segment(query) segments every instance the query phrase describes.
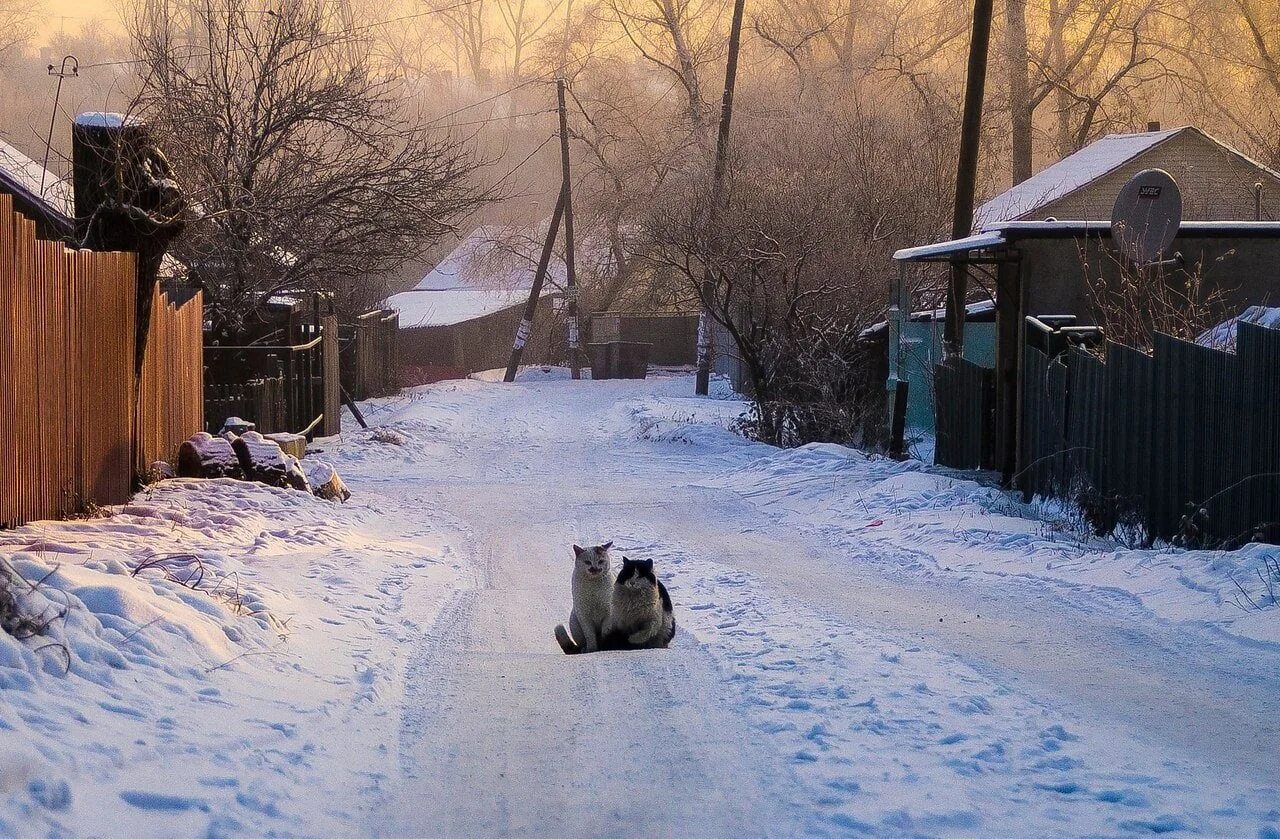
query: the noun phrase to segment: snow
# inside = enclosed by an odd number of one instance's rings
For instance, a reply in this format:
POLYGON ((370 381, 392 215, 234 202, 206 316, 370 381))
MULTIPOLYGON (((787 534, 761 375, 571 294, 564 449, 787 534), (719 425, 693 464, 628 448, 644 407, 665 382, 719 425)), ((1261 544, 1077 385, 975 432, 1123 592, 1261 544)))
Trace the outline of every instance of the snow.
MULTIPOLYGON (((391 296, 383 306, 399 313, 400 328, 411 328, 453 325, 524 304, 528 297, 528 291, 451 289, 438 291, 426 290, 411 290, 391 296)), ((544 288, 544 297, 553 292, 551 288, 544 288)))
POLYGON ((375 427, 316 442, 355 494, 346 505, 230 480, 166 480, 104 518, 34 525, 0 535, 0 551, 31 581, 57 570, 39 589, 48 604, 74 606, 54 631, 70 652, 70 673, 58 651, 0 636, 0 835, 360 835, 383 836, 629 835, 1114 836, 1171 832, 1210 836, 1273 836, 1280 828, 1275 755, 1280 735, 1280 607, 1253 611, 1235 606, 1236 581, 1251 591, 1280 548, 1255 545, 1234 553, 1136 550, 1086 535, 1068 508, 1019 500, 964 478, 827 444, 779 451, 733 433, 745 407, 721 381, 699 399, 687 374, 637 381, 575 382, 557 368, 527 368, 513 386, 493 374, 421 388, 361 406, 375 427), (563 657, 550 633, 567 615, 572 543, 613 538, 621 555, 653 558, 675 601, 679 630, 671 650, 563 657), (179 584, 189 564, 131 574, 151 556, 196 555, 207 572, 202 592, 179 584))
POLYGON ((67 218, 75 218, 73 189, 70 179, 61 179, 52 173, 46 171, 42 165, 6 142, 0 141, 0 168, 33 197, 42 197, 49 206, 58 213, 67 218))
MULTIPOLYGON (((444 326, 460 323, 523 304, 527 299, 535 277, 540 242, 530 234, 499 225, 484 225, 477 228, 411 290, 392 295, 383 305, 399 312, 401 328, 444 326), (512 248, 528 253, 511 253, 512 248)), ((558 256, 552 256, 542 293, 544 297, 565 286, 565 266, 558 256)))
POLYGON ((955 240, 934 244, 901 249, 894 252, 893 259, 897 261, 916 261, 935 257, 981 250, 987 250, 1004 246, 1006 242, 1002 234, 997 232, 979 234, 955 240))
MULTIPOLYGON (((416 291, 434 291, 490 289, 496 288, 511 291, 527 291, 532 286, 542 237, 501 225, 483 225, 478 227, 415 286, 416 291), (505 253, 511 247, 525 252, 517 255, 505 253), (512 243, 504 247, 503 242, 512 243)), ((558 256, 553 256, 548 268, 548 284, 562 288, 566 281, 566 266, 558 256)))
POLYGON ((1082 188, 1179 133, 1192 129, 1181 127, 1161 131, 1108 135, 1040 171, 1027 180, 985 203, 975 213, 975 230, 985 230, 1000 222, 1024 218, 1046 205, 1082 188))
POLYGON ((76 125, 90 127, 113 128, 119 128, 136 121, 136 117, 109 112, 85 112, 77 115, 74 120, 76 125))
POLYGON ((1196 339, 1196 343, 1214 349, 1234 351, 1236 346, 1237 324, 1243 322, 1280 330, 1280 308, 1259 306, 1249 306, 1242 313, 1223 322, 1205 331, 1196 339))

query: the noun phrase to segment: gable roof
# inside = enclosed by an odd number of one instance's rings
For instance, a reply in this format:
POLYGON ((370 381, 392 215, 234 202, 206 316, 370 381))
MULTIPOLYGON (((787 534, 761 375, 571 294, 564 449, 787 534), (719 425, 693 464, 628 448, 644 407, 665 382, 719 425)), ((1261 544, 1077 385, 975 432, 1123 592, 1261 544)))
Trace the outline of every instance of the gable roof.
MULTIPOLYGON (((501 225, 481 225, 465 238, 414 287, 413 291, 440 291, 457 289, 476 290, 528 290, 533 284, 540 243, 534 240, 532 231, 513 242, 512 229, 501 225)), ((566 280, 566 269, 562 260, 554 254, 548 268, 547 284, 562 286, 566 280)))
POLYGON ((1002 222, 1024 219, 1044 207, 1078 191, 1172 138, 1185 133, 1192 133, 1275 178, 1280 179, 1280 174, 1191 125, 1158 131, 1107 135, 1073 154, 1047 167, 1032 177, 982 205, 975 213, 975 230, 985 230, 1002 222))
MULTIPOLYGON (((399 311, 401 328, 409 328, 452 325, 504 310, 524 303, 533 284, 541 245, 535 234, 538 228, 515 236, 512 228, 500 225, 481 225, 465 238, 412 289, 390 296, 383 306, 399 311)), ((567 270, 562 260, 553 254, 542 291, 542 297, 557 293, 566 285, 567 270)))
POLYGON ((1053 164, 982 205, 975 214, 977 229, 984 229, 991 224, 1017 219, 1082 188, 1186 129, 1176 128, 1164 131, 1108 135, 1053 164))

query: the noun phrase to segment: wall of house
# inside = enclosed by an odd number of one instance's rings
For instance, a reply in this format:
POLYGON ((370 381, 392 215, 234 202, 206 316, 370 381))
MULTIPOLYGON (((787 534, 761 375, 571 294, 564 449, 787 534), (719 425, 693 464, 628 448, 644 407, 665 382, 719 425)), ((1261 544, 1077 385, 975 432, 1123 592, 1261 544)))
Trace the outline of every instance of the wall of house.
MULTIPOLYGON (((1086 263, 1090 276, 1103 276, 1110 282, 1119 282, 1121 269, 1108 237, 1060 237, 1016 240, 1014 248, 1021 256, 1025 314, 1075 314, 1085 323, 1093 323, 1086 280, 1086 263)), ((1280 305, 1280 238, 1178 236, 1171 250, 1182 253, 1190 270, 1200 264, 1204 280, 1224 290, 1229 316, 1251 305, 1280 305)), ((1186 280, 1186 269, 1173 271, 1171 276, 1182 282, 1186 280)))
MULTIPOLYGON (((397 337, 397 350, 403 382, 408 386, 454 378, 461 378, 472 373, 506 367, 510 357, 512 343, 523 314, 524 303, 479 318, 447 326, 402 328, 397 337)), ((553 298, 549 296, 541 299, 535 317, 535 327, 525 347, 522 359, 523 364, 563 363, 565 351, 562 329, 557 329, 553 298)))
POLYGON ((1052 217, 1063 220, 1110 221, 1115 199, 1123 185, 1141 170, 1160 167, 1170 173, 1178 183, 1184 202, 1184 220, 1256 220, 1254 184, 1263 183, 1263 220, 1280 220, 1280 180, 1194 131, 1183 131, 1080 190, 1036 210, 1031 221, 1052 217))

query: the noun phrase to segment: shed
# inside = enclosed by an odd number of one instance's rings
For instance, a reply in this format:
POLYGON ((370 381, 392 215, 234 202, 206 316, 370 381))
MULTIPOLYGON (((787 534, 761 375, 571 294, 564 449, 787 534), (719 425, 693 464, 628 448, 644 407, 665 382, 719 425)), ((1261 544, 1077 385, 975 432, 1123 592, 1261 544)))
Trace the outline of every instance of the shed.
MULTIPOLYGON (((540 244, 533 236, 512 237, 510 229, 492 225, 478 227, 411 289, 388 297, 383 308, 398 311, 400 327, 397 345, 406 380, 418 384, 465 376, 471 373, 505 366, 533 283, 540 244)), ((564 357, 563 341, 554 327, 565 280, 565 264, 553 256, 537 309, 534 331, 526 343, 525 364, 556 363, 564 357)))

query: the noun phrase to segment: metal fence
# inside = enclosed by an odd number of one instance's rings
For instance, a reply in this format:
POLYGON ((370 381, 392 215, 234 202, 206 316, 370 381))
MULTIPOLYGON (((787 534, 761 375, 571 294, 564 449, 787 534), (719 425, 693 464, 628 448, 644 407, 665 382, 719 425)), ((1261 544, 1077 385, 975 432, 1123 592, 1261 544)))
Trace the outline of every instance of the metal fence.
POLYGON ((1025 346, 1019 484, 1025 493, 1082 499, 1104 528, 1127 516, 1145 526, 1150 536, 1207 545, 1234 545, 1253 540, 1280 541, 1280 393, 1280 332, 1241 322, 1235 352, 1218 351, 1158 334, 1152 356, 1115 344, 1107 344, 1105 361, 1082 349, 1071 348, 1053 358, 1034 346, 1025 346))
POLYGON ((87 504, 123 503, 132 493, 136 474, 153 460, 170 458, 182 440, 202 427, 200 344, 201 299, 198 293, 178 302, 162 291, 154 295, 150 334, 139 391, 135 376, 136 263, 134 254, 69 250, 61 243, 37 240, 34 224, 13 210, 12 197, 0 194, 0 527, 82 511, 87 504))
POLYGON ((935 459, 937 463, 959 469, 995 469, 995 371, 963 359, 934 367, 936 438, 935 459))

